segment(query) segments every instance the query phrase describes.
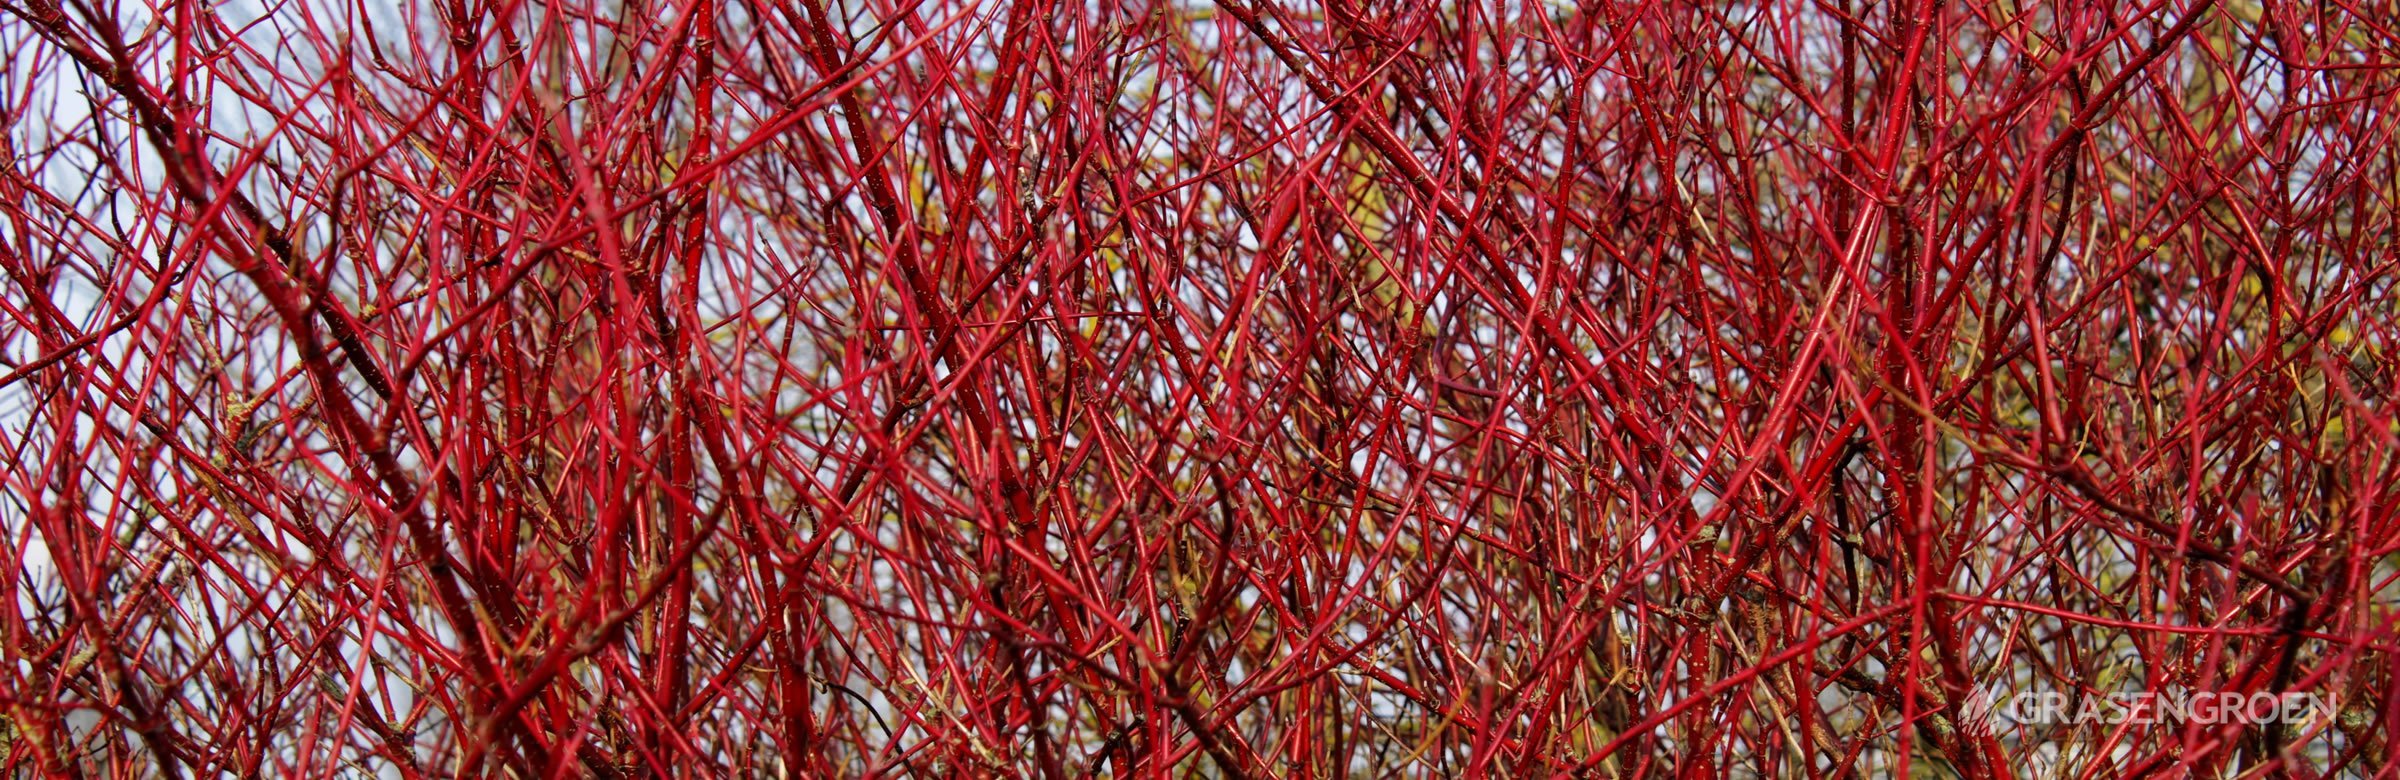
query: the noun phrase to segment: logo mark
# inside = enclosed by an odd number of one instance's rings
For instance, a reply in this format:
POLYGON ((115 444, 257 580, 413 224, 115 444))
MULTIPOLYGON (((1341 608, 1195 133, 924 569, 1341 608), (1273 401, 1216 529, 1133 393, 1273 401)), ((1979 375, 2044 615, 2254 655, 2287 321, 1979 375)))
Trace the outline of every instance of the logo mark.
POLYGON ((1989 736, 1994 733, 1992 718, 1995 708, 2002 694, 1996 684, 1971 688, 1958 705, 1958 727, 1964 733, 1971 736, 1989 736))

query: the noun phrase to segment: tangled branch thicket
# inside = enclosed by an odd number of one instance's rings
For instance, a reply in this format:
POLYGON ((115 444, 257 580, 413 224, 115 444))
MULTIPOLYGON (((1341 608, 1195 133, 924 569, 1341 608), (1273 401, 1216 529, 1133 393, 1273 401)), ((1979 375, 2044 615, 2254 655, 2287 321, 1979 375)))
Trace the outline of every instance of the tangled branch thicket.
POLYGON ((1563 2, 780 0, 0 0, 6 157, 0 185, 0 552, 12 565, 0 629, 0 752, 14 777, 1075 776, 2392 776, 2400 536, 2394 506, 2399 9, 2359 0, 1563 2), (1978 717, 1989 691, 2309 693, 2334 705, 2301 721, 2022 722, 1978 717))

